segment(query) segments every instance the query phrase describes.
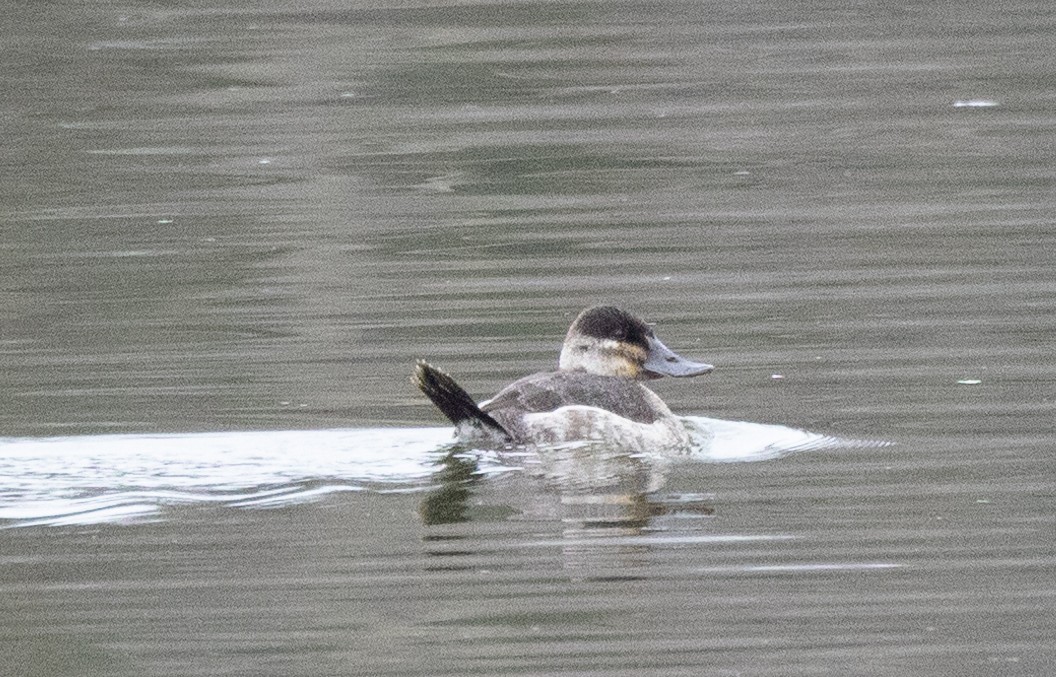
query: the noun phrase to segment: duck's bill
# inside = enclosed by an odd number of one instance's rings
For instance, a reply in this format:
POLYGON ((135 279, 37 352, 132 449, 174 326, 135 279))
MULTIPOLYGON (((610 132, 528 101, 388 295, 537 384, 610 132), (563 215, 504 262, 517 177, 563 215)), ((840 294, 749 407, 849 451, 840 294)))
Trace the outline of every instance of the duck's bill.
POLYGON ((643 365, 646 378, 659 378, 664 376, 677 377, 692 377, 709 373, 714 369, 713 365, 688 360, 675 353, 654 337, 650 337, 648 357, 643 365))

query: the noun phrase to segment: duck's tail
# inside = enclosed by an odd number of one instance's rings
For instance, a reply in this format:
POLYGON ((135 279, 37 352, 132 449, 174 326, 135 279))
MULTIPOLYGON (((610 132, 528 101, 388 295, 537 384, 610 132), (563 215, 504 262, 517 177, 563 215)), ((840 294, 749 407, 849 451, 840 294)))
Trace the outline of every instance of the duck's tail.
POLYGON ((419 359, 416 364, 412 381, 456 427, 461 437, 473 437, 483 433, 490 438, 509 443, 512 438, 503 426, 480 408, 469 394, 455 382, 453 378, 441 370, 419 359))

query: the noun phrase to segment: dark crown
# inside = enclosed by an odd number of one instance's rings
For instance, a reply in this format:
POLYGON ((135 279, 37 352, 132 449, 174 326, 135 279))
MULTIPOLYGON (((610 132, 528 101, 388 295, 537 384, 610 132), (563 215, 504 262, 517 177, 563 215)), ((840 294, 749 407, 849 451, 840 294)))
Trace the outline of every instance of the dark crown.
POLYGON ((648 348, 648 337, 653 335, 652 329, 641 320, 627 312, 613 306, 597 306, 586 310, 581 313, 572 326, 572 331, 594 338, 622 341, 638 345, 644 348, 648 348))

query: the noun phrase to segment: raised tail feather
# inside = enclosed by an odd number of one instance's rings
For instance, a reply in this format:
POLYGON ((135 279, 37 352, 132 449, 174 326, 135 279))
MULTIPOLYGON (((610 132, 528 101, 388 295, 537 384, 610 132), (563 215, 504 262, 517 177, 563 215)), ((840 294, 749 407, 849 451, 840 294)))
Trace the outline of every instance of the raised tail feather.
POLYGON ((461 434, 466 426, 479 430, 489 436, 508 442, 512 438, 502 425, 480 408, 469 394, 462 388, 445 372, 419 359, 417 363, 411 380, 458 429, 461 434))

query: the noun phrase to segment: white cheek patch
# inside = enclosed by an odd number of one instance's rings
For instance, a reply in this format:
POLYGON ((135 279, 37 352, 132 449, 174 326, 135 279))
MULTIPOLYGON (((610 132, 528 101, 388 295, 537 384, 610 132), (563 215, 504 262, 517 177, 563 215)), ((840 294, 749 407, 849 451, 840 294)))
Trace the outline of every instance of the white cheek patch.
POLYGON ((607 374, 611 373, 613 365, 612 358, 604 356, 596 351, 590 351, 582 356, 580 363, 580 367, 590 373, 603 374, 607 374))
POLYGON ((560 363, 560 368, 566 370, 582 370, 595 374, 611 376, 621 376, 634 378, 638 371, 636 365, 632 364, 622 352, 622 343, 612 339, 591 339, 589 340, 578 340, 574 343, 563 348, 560 363))

